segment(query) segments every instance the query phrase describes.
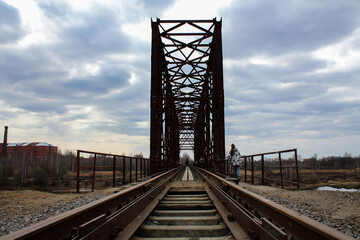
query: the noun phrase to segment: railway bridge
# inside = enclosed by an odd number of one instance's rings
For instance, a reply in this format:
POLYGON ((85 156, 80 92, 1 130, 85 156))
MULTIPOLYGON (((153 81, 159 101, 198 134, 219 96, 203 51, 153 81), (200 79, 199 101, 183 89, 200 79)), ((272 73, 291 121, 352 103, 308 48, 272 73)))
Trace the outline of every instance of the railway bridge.
MULTIPOLYGON (((225 178, 225 168, 224 101, 221 26, 221 21, 213 20, 162 20, 151 21, 152 31, 151 79, 151 121, 150 158, 146 159, 78 150, 77 173, 77 189, 79 193, 80 169, 92 170, 92 190, 94 190, 97 168, 112 169, 112 177, 113 187, 117 187, 117 162, 121 161, 121 185, 134 182, 137 184, 116 191, 113 195, 54 217, 6 236, 0 237, 0 239, 134 239, 142 240, 160 239, 204 239, 211 240, 238 239, 267 239, 271 240, 304 239, 352 239, 333 229, 242 188, 235 182, 225 178), (198 166, 179 166, 180 150, 194 150, 194 162, 199 162, 198 166), (93 155, 93 165, 84 166, 80 164, 82 153, 93 155), (112 162, 112 166, 98 166, 97 160, 101 157, 112 162)), ((262 182, 264 185, 264 156, 268 154, 278 154, 280 177, 284 166, 281 160, 281 154, 285 152, 293 152, 296 165, 296 149, 244 156, 245 182, 247 181, 247 163, 250 158, 252 184, 254 181, 254 157, 260 157, 262 182)))
POLYGON ((162 20, 158 19, 152 23, 151 84, 151 108, 150 151, 151 171, 153 173, 174 168, 179 161, 180 150, 193 150, 195 163, 204 158, 205 167, 209 169, 214 164, 225 159, 224 109, 223 64, 221 30, 221 20, 162 20))

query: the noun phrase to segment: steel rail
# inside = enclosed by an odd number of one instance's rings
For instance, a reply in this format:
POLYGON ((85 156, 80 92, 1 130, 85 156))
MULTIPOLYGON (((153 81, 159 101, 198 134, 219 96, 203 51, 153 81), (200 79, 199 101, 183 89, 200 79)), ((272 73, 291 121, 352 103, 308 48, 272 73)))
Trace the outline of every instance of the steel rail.
POLYGON ((158 196, 175 177, 179 172, 183 168, 177 168, 177 171, 169 176, 155 187, 150 190, 137 199, 135 199, 123 208, 107 217, 107 218, 86 234, 80 235, 76 238, 72 238, 75 240, 95 240, 100 238, 103 239, 112 239, 118 236, 119 233, 123 231, 125 227, 135 219, 149 204, 153 202, 157 203, 159 201, 158 196))
POLYGON ((247 231, 248 236, 252 239, 271 240, 276 240, 278 239, 285 240, 287 236, 284 232, 272 225, 267 228, 263 226, 261 221, 255 217, 252 213, 238 203, 233 201, 230 196, 226 193, 218 186, 207 177, 205 173, 198 172, 198 175, 205 181, 208 186, 210 190, 219 200, 230 213, 231 211, 231 215, 227 215, 229 220, 237 222, 241 228, 247 231))
POLYGON ((41 222, 7 235, 1 236, 0 240, 19 239, 33 239, 40 240, 50 239, 54 240, 59 239, 66 239, 70 237, 73 231, 73 228, 89 222, 92 219, 102 218, 109 215, 117 210, 126 208, 126 204, 131 203, 134 198, 144 195, 152 189, 154 184, 175 174, 181 168, 176 168, 158 175, 149 180, 99 200, 61 214, 47 219, 41 222))
MULTIPOLYGON (((251 192, 239 186, 232 182, 224 180, 224 179, 210 172, 200 168, 195 168, 206 176, 214 179, 220 183, 230 196, 232 196, 233 201, 243 201, 250 205, 266 218, 270 218, 275 223, 286 229, 286 233, 291 234, 295 240, 300 239, 340 239, 344 240, 352 238, 336 230, 289 209, 284 207, 261 196, 251 192)), ((264 220, 265 225, 270 221, 264 220)))

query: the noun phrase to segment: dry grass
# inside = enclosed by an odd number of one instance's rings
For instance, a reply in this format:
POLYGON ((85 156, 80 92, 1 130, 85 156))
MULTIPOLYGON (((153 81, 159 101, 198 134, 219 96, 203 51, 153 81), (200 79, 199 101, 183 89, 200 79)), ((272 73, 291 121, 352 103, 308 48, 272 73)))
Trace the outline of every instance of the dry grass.
MULTIPOLYGON (((353 188, 360 189, 360 184, 359 169, 305 169, 299 168, 300 185, 302 189, 311 189, 316 188, 322 186, 328 186, 349 188, 353 188)), ((265 178, 268 178, 280 180, 280 170, 276 168, 265 168, 265 178)), ((288 168, 282 170, 284 180, 289 180, 291 175, 294 181, 296 178, 296 174, 295 169, 292 169, 292 173, 290 173, 290 169, 288 168)), ((261 180, 261 170, 255 170, 254 172, 255 184, 260 184, 261 180)), ((247 169, 247 182, 251 181, 252 176, 251 169, 247 169)), ((267 184, 270 184, 274 186, 280 185, 280 181, 267 181, 267 184)), ((243 168, 241 171, 241 180, 244 181, 245 172, 243 168)))
POLYGON ((311 174, 315 172, 315 173, 332 174, 352 174, 356 173, 360 171, 360 169, 314 169, 316 170, 310 169, 302 169, 300 170, 302 174, 311 174))

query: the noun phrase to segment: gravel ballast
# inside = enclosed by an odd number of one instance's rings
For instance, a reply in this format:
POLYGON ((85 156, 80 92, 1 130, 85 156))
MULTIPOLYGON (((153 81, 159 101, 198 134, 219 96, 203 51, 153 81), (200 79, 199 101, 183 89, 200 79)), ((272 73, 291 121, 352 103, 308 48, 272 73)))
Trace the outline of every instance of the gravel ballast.
POLYGON ((279 204, 297 212, 344 233, 356 239, 360 239, 360 192, 321 191, 315 190, 306 190, 292 191, 266 186, 256 186, 240 182, 239 185, 247 189, 279 204))
POLYGON ((113 193, 109 191, 99 191, 91 193, 71 194, 56 194, 44 192, 28 190, 23 191, 4 191, 0 192, 0 236, 8 234, 29 226, 49 218, 100 199, 113 193))

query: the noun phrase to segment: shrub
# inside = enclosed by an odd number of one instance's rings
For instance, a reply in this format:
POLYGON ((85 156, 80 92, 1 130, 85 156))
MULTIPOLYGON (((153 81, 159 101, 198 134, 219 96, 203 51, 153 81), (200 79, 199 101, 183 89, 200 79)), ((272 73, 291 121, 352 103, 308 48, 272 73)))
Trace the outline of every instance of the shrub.
POLYGON ((23 176, 22 172, 20 168, 16 168, 14 171, 14 174, 13 175, 16 182, 18 183, 22 180, 22 176, 23 176))
POLYGON ((34 183, 38 185, 46 185, 47 181, 47 179, 49 176, 47 172, 38 166, 31 166, 33 167, 29 167, 28 174, 29 172, 29 177, 34 179, 34 183))
POLYGON ((7 180, 8 178, 13 176, 13 167, 9 165, 0 165, 0 179, 3 180, 7 180))

